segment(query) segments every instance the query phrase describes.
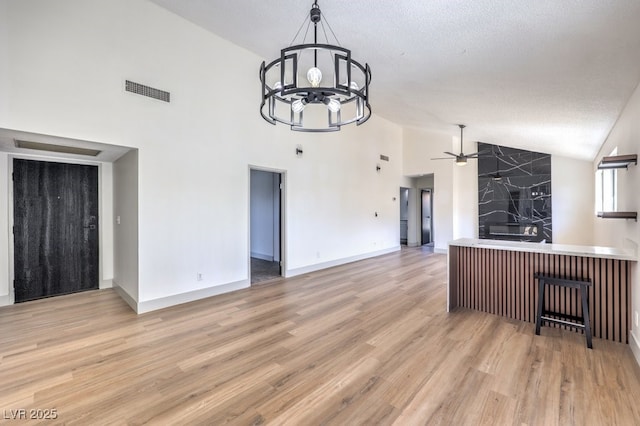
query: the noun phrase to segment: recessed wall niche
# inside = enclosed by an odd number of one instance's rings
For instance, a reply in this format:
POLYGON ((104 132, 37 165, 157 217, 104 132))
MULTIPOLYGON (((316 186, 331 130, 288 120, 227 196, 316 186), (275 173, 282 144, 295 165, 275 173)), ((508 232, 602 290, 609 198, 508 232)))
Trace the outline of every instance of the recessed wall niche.
POLYGON ((478 160, 479 218, 479 238, 519 241, 552 242, 551 177, 551 155, 478 142, 478 149, 480 153, 478 160))

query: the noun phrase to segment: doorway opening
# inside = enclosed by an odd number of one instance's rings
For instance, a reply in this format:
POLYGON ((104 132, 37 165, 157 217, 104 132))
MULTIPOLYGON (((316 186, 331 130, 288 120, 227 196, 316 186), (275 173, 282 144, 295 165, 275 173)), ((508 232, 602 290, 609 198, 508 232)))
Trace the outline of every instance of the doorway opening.
POLYGON ((282 277, 283 265, 282 253, 283 249, 282 239, 283 231, 283 197, 284 177, 282 172, 251 168, 250 173, 250 279, 252 285, 267 282, 282 277))
POLYGON ((399 198, 400 202, 400 245, 408 245, 408 230, 409 228, 408 224, 409 220, 409 188, 401 187, 400 188, 399 198))
POLYGON ((421 245, 424 246, 426 245, 431 246, 433 245, 432 225, 432 208, 433 204, 432 195, 432 189, 422 189, 421 192, 421 245))
POLYGON ((95 289, 99 289, 98 166, 92 165, 30 160, 13 158, 13 219, 14 287, 15 303, 95 289))

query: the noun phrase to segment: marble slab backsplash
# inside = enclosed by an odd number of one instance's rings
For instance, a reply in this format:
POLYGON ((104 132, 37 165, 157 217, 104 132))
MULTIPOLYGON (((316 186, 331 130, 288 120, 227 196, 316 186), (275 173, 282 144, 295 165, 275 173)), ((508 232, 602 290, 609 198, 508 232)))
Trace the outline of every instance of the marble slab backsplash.
POLYGON ((478 142, 479 155, 478 163, 479 215, 479 238, 501 239, 516 241, 532 241, 552 243, 551 169, 551 155, 478 142))

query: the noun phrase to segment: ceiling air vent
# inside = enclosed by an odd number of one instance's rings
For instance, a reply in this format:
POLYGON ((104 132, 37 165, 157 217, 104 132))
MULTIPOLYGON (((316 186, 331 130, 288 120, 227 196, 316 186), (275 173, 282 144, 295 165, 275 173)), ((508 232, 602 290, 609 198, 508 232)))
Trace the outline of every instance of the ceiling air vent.
POLYGON ((169 103, 170 101, 170 93, 165 91, 154 88, 127 80, 125 82, 125 90, 129 92, 163 101, 169 103))
POLYGON ((380 159, 384 161, 389 161, 389 156, 385 155, 380 155, 380 159))
POLYGON ((69 154, 82 155, 95 157, 102 152, 99 150, 77 147, 51 144, 36 142, 19 140, 15 139, 14 141, 17 148, 51 152, 69 154))

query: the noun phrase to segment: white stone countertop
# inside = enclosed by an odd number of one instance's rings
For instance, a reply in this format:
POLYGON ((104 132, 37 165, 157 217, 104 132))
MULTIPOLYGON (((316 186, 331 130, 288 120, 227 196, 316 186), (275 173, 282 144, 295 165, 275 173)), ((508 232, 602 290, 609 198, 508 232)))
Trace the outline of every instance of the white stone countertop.
POLYGON ((637 254, 634 249, 627 249, 607 247, 575 245, 537 243, 533 242, 521 242, 498 240, 483 239, 461 238, 449 242, 450 246, 470 247, 499 250, 530 252, 564 255, 616 259, 621 260, 638 261, 637 254))

